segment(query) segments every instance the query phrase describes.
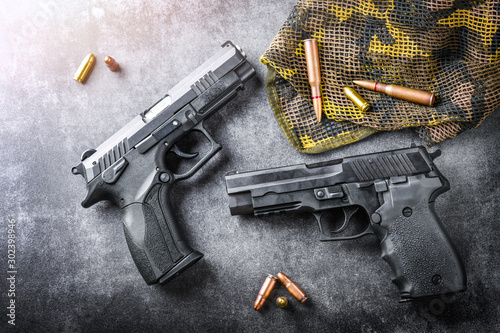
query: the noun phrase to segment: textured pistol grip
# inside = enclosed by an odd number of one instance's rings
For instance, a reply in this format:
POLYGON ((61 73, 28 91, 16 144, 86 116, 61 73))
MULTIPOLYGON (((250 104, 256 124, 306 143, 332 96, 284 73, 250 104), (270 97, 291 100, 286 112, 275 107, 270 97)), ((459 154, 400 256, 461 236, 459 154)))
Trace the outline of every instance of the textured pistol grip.
POLYGON ((195 251, 182 240, 175 224, 170 203, 167 199, 171 185, 165 185, 157 184, 150 189, 143 202, 133 203, 123 208, 124 214, 124 230, 128 246, 137 267, 147 284, 166 283, 203 257, 202 253, 195 251))
POLYGON ((464 291, 466 287, 466 275, 463 263, 451 241, 442 226, 434 210, 434 202, 428 202, 435 191, 441 185, 439 178, 414 177, 405 184, 390 184, 389 189, 384 196, 384 203, 377 211, 381 218, 380 224, 374 225, 375 232, 381 241, 382 256, 390 265, 394 275, 392 280, 398 287, 403 301, 464 291))

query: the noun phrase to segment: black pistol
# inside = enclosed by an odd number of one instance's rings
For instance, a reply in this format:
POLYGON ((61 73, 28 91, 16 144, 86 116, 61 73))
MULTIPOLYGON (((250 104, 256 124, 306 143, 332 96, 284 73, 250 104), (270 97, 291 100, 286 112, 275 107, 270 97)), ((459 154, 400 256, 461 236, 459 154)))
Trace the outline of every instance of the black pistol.
POLYGON ((136 265, 147 284, 165 283, 202 258, 203 254, 194 250, 188 245, 180 234, 172 213, 172 207, 169 198, 172 187, 177 181, 187 179, 194 174, 222 148, 203 127, 204 121, 235 96, 255 73, 254 68, 250 65, 241 49, 227 41, 217 53, 174 87, 161 99, 151 107, 137 116, 130 122, 95 149, 89 149, 82 154, 80 163, 72 169, 72 173, 82 175, 86 180, 88 193, 82 204, 85 209, 102 200, 112 201, 123 210, 123 225, 128 246, 136 265), (198 154, 185 153, 175 144, 191 131, 202 132, 210 142, 211 150, 184 173, 178 174, 173 172, 165 157, 168 152, 173 152, 181 158, 190 159, 195 158, 198 154))
POLYGON ((461 259, 435 213, 434 202, 438 196, 449 189, 449 182, 438 170, 432 161, 440 152, 429 154, 425 148, 413 146, 409 148, 359 156, 310 165, 305 164, 240 173, 234 172, 225 176, 231 215, 249 214, 263 215, 272 213, 302 211, 313 213, 318 222, 322 241, 337 240, 348 240, 374 233, 381 243, 382 256, 389 264, 393 272, 393 281, 399 289, 402 302, 464 291, 466 287, 466 273, 461 259))

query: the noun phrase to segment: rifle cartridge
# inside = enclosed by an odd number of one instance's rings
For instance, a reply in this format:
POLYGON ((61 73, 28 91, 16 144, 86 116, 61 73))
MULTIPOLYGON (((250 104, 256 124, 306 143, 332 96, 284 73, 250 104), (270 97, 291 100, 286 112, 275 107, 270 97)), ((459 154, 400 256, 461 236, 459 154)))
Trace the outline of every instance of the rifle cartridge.
POLYGON ((311 87, 311 91, 313 103, 315 114, 319 122, 321 121, 322 113, 321 88, 320 89, 321 82, 320 65, 317 41, 313 39, 304 40, 305 55, 306 59, 308 78, 311 87))
POLYGON ((393 97, 404 100, 428 106, 432 106, 435 102, 435 94, 420 90, 392 84, 387 85, 379 82, 363 80, 354 80, 353 83, 360 86, 374 91, 381 92, 393 97))

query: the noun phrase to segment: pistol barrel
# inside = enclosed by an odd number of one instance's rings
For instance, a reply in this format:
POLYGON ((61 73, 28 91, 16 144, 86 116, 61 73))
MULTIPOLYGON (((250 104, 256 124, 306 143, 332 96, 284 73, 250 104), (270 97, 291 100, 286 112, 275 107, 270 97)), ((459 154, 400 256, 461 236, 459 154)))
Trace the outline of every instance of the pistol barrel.
POLYGON ((319 209, 323 198, 319 197, 319 192, 328 193, 323 199, 330 199, 342 197, 343 190, 340 185, 349 182, 362 182, 393 177, 416 175, 426 173, 431 170, 431 162, 426 158, 427 154, 424 147, 411 147, 386 152, 348 157, 342 159, 328 161, 316 164, 302 164, 242 172, 230 172, 225 177, 229 206, 231 215, 242 215, 246 214, 261 215, 273 213, 311 209, 319 209), (301 192, 305 190, 313 190, 317 200, 304 202, 301 192), (309 207, 312 203, 315 207, 309 207))

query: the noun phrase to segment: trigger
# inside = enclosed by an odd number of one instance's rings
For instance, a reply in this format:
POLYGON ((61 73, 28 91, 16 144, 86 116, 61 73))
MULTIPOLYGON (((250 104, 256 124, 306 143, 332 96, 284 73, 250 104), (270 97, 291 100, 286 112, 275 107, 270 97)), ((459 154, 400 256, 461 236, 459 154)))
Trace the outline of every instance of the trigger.
POLYGON ((179 149, 177 145, 174 145, 170 151, 179 157, 187 159, 191 159, 195 158, 200 154, 198 153, 186 153, 179 149))
POLYGON ((331 230, 331 233, 340 233, 344 231, 347 227, 349 224, 350 220, 354 214, 358 211, 359 207, 355 206, 350 206, 342 208, 343 210, 344 216, 344 220, 343 224, 339 229, 335 230, 331 230))

